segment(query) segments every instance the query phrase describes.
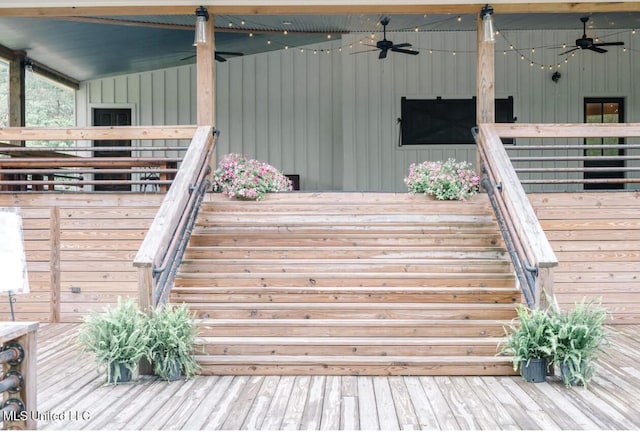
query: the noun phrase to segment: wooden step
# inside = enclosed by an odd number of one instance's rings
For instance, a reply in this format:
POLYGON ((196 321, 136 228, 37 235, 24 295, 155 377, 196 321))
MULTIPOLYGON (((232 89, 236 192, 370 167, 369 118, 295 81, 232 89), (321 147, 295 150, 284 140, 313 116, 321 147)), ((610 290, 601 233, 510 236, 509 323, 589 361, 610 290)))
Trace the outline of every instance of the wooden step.
POLYGON ((515 276, 511 273, 384 273, 351 272, 319 273, 261 273, 257 274, 249 273, 239 273, 232 275, 224 273, 183 273, 179 272, 175 280, 175 286, 181 287, 188 286, 209 286, 213 284, 220 287, 229 286, 298 286, 302 287, 327 286, 339 287, 346 286, 387 286, 391 287, 404 286, 461 286, 484 287, 502 287, 513 286, 515 276))
POLYGON ((504 340, 500 338, 461 338, 387 337, 335 337, 331 338, 323 337, 208 337, 198 339, 197 351, 206 355, 258 355, 268 356, 281 355, 330 356, 397 356, 401 355, 414 356, 495 356, 504 340))
POLYGON ((340 247, 355 247, 366 246, 385 247, 389 246, 414 247, 423 247, 442 246, 446 247, 459 246, 498 246, 502 243, 495 234, 484 235, 446 234, 434 236, 426 235, 418 238, 414 236, 392 236, 375 234, 367 235, 341 235, 337 237, 333 235, 323 236, 319 235, 303 238, 293 235, 277 235, 273 237, 246 234, 230 235, 215 233, 208 234, 196 230, 191 235, 190 242, 191 246, 214 246, 218 245, 253 246, 266 246, 273 245, 317 247, 321 246, 340 247))
POLYGON ((511 320, 517 315, 513 304, 453 303, 388 303, 384 304, 376 303, 344 303, 338 302, 309 304, 305 303, 191 303, 190 308, 199 319, 377 319, 398 319, 455 320, 511 320))
POLYGON ((298 247, 284 246, 258 246, 254 245, 245 247, 238 247, 234 245, 208 246, 197 246, 191 245, 185 254, 185 259, 333 259, 405 259, 418 258, 427 259, 431 258, 444 259, 509 259, 503 247, 475 247, 461 246, 417 248, 408 249, 402 246, 380 247, 371 246, 367 247, 298 247))
POLYGON ((509 323, 502 320, 417 320, 413 319, 401 320, 334 319, 330 320, 318 320, 256 319, 250 320, 228 319, 206 319, 198 322, 199 337, 216 336, 264 336, 343 337, 359 336, 376 337, 504 337, 504 326, 509 323))
POLYGON ((449 375, 465 376, 474 375, 496 376, 515 375, 511 362, 508 358, 481 356, 467 356, 462 360, 456 357, 451 357, 379 356, 220 356, 197 356, 197 360, 201 366, 203 375, 322 375, 405 375, 426 376, 449 375))
POLYGON ((225 287, 207 286, 197 287, 174 287, 171 297, 174 303, 184 302, 188 303, 209 302, 215 303, 232 302, 244 302, 248 303, 273 302, 280 303, 293 302, 319 303, 336 302, 375 302, 379 303, 396 302, 437 303, 515 303, 521 300, 521 292, 513 287, 428 287, 424 286, 412 287, 399 287, 395 288, 363 286, 351 287, 297 287, 285 286, 265 288, 261 286, 253 287, 225 287))
POLYGON ((236 260, 184 259, 180 268, 180 272, 185 273, 265 273, 269 272, 296 273, 329 272, 358 272, 365 271, 369 273, 380 272, 435 273, 467 273, 494 272, 499 273, 510 272, 510 263, 505 260, 489 260, 467 259, 442 260, 438 259, 418 260, 411 259, 401 260, 391 260, 347 261, 337 262, 331 259, 313 260, 304 259, 300 260, 293 259, 289 260, 236 260))

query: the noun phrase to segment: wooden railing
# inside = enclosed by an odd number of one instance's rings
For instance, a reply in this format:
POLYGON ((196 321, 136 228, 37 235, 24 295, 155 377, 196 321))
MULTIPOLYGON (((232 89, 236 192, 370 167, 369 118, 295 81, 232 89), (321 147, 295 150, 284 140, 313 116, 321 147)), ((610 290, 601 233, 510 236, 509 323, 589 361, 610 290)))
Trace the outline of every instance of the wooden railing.
POLYGON ((505 149, 508 153, 522 184, 530 186, 529 190, 536 190, 535 186, 551 185, 560 186, 565 185, 566 189, 574 191, 583 188, 613 189, 615 184, 619 188, 629 183, 640 183, 640 123, 593 124, 495 124, 494 128, 497 135, 502 138, 514 138, 514 145, 505 145, 505 149), (584 138, 608 138, 605 144, 587 144, 584 138), (589 152, 604 150, 602 157, 589 152), (545 142, 556 142, 551 144, 545 142))
POLYGON ((204 177, 209 169, 210 159, 215 148, 215 141, 218 132, 212 127, 198 127, 178 172, 156 215, 134 260, 134 266, 138 268, 138 282, 139 306, 144 310, 156 305, 162 300, 163 289, 158 289, 159 275, 168 268, 172 268, 171 263, 175 263, 180 244, 190 232, 188 218, 194 218, 199 206, 198 196, 203 196, 202 185, 204 177))
POLYGON ((546 298, 553 298, 553 268, 559 263, 546 237, 494 126, 490 124, 480 124, 475 134, 480 156, 487 189, 496 203, 496 214, 500 222, 504 226, 506 239, 513 256, 515 256, 514 267, 521 269, 520 282, 528 304, 537 307, 546 307, 549 303, 546 298), (531 277, 531 288, 525 293, 529 281, 531 277))
POLYGON ((39 191, 90 187, 101 192, 115 190, 132 190, 131 186, 138 186, 140 191, 152 190, 165 191, 171 183, 182 157, 167 157, 166 154, 182 154, 187 147, 173 146, 122 146, 28 147, 11 145, 7 141, 99 141, 192 139, 196 126, 167 126, 157 127, 119 126, 114 127, 64 128, 0 128, 0 156, 6 156, 0 159, 0 191, 39 191), (148 153, 161 156, 146 156, 148 153))
POLYGON ((3 401, 0 409, 0 418, 3 422, 3 429, 20 429, 35 430, 37 426, 36 416, 37 412, 36 385, 36 358, 37 354, 36 345, 36 335, 39 323, 33 322, 7 322, 0 324, 0 343, 2 347, 0 354, 0 361, 2 365, 2 377, 0 390, 3 394, 3 401))

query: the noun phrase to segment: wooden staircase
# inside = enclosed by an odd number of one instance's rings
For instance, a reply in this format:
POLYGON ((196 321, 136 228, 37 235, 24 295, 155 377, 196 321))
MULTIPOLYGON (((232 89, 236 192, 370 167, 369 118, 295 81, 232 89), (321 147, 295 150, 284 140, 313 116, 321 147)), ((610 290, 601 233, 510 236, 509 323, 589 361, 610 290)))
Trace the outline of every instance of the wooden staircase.
POLYGON ((206 196, 171 294, 171 302, 188 302, 201 321, 200 337, 205 351, 197 357, 205 374, 230 374, 493 375, 514 374, 509 359, 495 356, 506 324, 515 316, 515 304, 521 297, 486 196, 479 195, 466 202, 435 201, 420 195, 385 193, 273 193, 263 202, 231 201, 216 193, 206 196))

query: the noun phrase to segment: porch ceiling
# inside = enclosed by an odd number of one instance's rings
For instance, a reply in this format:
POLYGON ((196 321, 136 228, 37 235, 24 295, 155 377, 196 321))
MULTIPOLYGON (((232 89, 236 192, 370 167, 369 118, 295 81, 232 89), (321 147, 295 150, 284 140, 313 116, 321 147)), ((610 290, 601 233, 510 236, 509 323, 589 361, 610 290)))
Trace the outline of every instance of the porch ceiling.
MULTIPOLYGON (((34 18, 0 17, 0 44, 14 50, 25 50, 29 58, 48 66, 80 81, 106 76, 170 67, 194 62, 195 50, 192 46, 194 15, 145 16, 90 17, 72 18, 34 18)), ((247 55, 282 49, 285 45, 295 47, 326 42, 329 34, 335 39, 346 33, 381 34, 379 22, 383 15, 363 14, 337 15, 284 15, 216 16, 216 50, 241 52, 247 55)), ((494 16, 496 27, 501 30, 575 29, 577 39, 582 31, 579 17, 591 14, 585 13, 557 14, 503 14, 494 16)), ((436 14, 426 15, 390 15, 391 21, 387 31, 429 31, 474 30, 476 26, 475 15, 436 14)), ((588 35, 604 37, 615 33, 616 29, 640 29, 640 12, 621 13, 597 13, 590 16, 588 35)))

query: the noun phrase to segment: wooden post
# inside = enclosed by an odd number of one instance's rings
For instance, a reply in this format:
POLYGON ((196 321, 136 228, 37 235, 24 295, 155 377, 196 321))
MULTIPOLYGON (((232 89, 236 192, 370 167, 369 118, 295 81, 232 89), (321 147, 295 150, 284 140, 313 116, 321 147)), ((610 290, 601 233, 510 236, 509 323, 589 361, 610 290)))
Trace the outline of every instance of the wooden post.
POLYGON ((52 207, 50 217, 50 287, 51 291, 50 300, 50 322, 60 322, 60 293, 61 289, 60 276, 60 214, 59 207, 52 207))
MULTIPOLYGON (((483 24, 481 16, 479 12, 477 22, 477 74, 476 123, 495 123, 495 43, 492 41, 484 41, 483 24)), ((481 157, 479 151, 477 151, 477 170, 480 174, 481 162, 481 157)))
MULTIPOLYGON (((24 63, 26 59, 26 53, 22 51, 15 51, 9 65, 9 127, 25 127, 25 72, 24 63)), ((13 144, 24 146, 24 141, 14 141, 13 144)))
MULTIPOLYGON (((207 23, 207 43, 197 45, 197 84, 196 88, 197 96, 197 122, 198 126, 215 126, 215 36, 214 15, 211 13, 207 23)), ((214 169, 216 164, 216 155, 215 149, 211 156, 210 163, 211 168, 214 169)))
MULTIPOLYGON (((138 268, 138 305, 141 310, 146 313, 150 313, 150 311, 153 306, 153 267, 151 263, 146 265, 136 265, 138 268)), ((153 365, 146 359, 141 359, 138 366, 138 371, 140 375, 153 375, 153 365)))
POLYGON ((536 279, 535 300, 535 307, 543 309, 547 309, 554 305, 555 305, 554 288, 554 279, 553 268, 539 268, 538 275, 536 279))

